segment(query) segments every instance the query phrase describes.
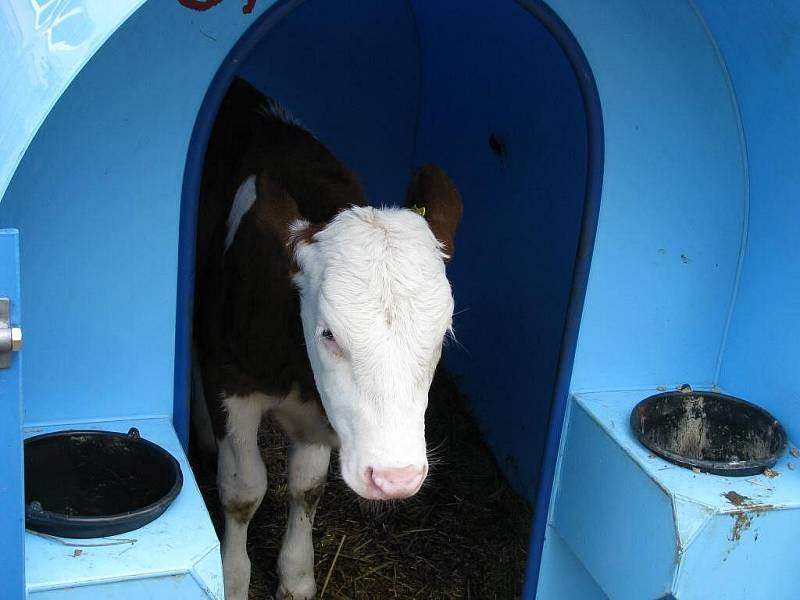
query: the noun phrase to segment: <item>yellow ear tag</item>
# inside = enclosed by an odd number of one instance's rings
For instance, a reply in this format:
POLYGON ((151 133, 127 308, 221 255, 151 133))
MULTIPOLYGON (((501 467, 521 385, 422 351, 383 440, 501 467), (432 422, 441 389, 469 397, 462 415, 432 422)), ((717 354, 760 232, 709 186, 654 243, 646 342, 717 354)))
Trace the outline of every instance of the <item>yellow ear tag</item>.
POLYGON ((425 217, 426 211, 426 207, 419 207, 415 205, 414 204, 411 208, 411 209, 418 214, 423 217, 425 217))

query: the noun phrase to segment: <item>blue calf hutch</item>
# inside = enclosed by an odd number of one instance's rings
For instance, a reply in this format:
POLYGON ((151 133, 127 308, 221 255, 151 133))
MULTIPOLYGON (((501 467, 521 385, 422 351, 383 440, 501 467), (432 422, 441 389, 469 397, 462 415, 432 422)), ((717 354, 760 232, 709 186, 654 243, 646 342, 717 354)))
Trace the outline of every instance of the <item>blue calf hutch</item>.
POLYGON ((800 525, 800 477, 789 454, 780 458, 773 477, 732 478, 694 473, 654 457, 631 435, 627 414, 645 396, 689 382, 696 389, 720 389, 761 405, 783 422, 791 441, 800 437, 796 339, 800 336, 800 252, 794 238, 800 219, 800 142, 800 8, 788 0, 767 3, 621 0, 600 4, 586 0, 478 2, 258 0, 255 4, 229 0, 200 12, 174 0, 13 0, 0 4, 0 254, 0 296, 11 298, 11 323, 24 329, 25 347, 0 374, 4 414, 0 424, 0 528, 5 542, 0 594, 3 598, 130 598, 222 598, 219 544, 186 459, 193 248, 197 190, 205 145, 219 101, 236 74, 284 102, 358 174, 375 203, 399 204, 410 169, 421 162, 438 161, 459 185, 466 204, 457 257, 450 269, 457 304, 456 329, 462 348, 451 348, 445 360, 460 379, 486 437, 512 484, 535 504, 525 599, 797 598, 800 586, 793 534, 800 525), (112 542, 90 540, 79 546, 23 531, 21 437, 68 428, 124 430, 134 427, 177 457, 186 479, 176 502, 157 520, 112 542))

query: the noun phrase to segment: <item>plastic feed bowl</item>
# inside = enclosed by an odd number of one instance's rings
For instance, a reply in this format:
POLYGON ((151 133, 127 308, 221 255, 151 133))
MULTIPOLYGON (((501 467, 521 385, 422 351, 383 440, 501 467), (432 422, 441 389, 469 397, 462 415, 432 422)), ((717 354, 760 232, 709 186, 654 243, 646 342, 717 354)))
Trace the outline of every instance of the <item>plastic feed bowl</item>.
POLYGON ((630 419, 631 428, 641 443, 654 453, 678 465, 720 475, 747 476, 758 474, 773 466, 786 447, 786 434, 780 423, 766 411, 746 401, 720 393, 700 391, 677 391, 659 394, 643 400, 633 409, 630 419))
POLYGON ((62 431, 28 438, 24 444, 26 529, 61 537, 80 538, 103 537, 127 532, 145 525, 160 516, 177 496, 182 488, 183 478, 180 467, 174 457, 161 447, 139 437, 139 431, 132 427, 128 434, 104 431, 62 431))

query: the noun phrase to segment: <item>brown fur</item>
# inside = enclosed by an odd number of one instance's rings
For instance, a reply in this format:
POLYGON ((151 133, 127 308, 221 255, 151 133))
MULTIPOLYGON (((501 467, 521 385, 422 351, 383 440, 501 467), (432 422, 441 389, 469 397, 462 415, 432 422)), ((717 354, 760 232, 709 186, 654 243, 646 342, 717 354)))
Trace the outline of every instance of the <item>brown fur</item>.
POLYGON ((319 141, 300 127, 263 114, 264 97, 247 83, 237 79, 223 102, 208 145, 199 209, 196 269, 195 337, 199 350, 204 389, 216 436, 221 439, 225 432, 225 416, 220 402, 221 396, 251 394, 286 395, 296 382, 302 399, 319 401, 305 347, 299 311, 299 297, 290 280, 290 261, 287 254, 288 225, 299 217, 316 224, 325 224, 345 207, 367 204, 360 183, 319 141), (245 177, 257 173, 257 198, 251 210, 243 217, 234 240, 226 254, 224 247, 227 218, 236 190, 245 177))
POLYGON ((461 197, 455 185, 446 173, 436 165, 425 165, 418 168, 412 177, 407 190, 405 206, 409 208, 416 207, 425 209, 425 217, 434 235, 443 245, 444 251, 451 259, 454 253, 455 233, 462 217, 463 207, 461 197))

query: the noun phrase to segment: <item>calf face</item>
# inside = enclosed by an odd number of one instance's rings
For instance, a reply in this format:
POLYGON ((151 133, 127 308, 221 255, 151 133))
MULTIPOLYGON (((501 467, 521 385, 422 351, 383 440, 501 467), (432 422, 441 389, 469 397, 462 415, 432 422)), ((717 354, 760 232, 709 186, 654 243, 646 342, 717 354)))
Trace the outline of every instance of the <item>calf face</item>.
POLYGON ((315 382, 329 420, 340 439, 340 460, 343 479, 360 496, 371 499, 405 498, 417 493, 428 472, 424 420, 430 384, 441 354, 443 341, 452 325, 453 299, 444 264, 453 252, 452 242, 461 213, 461 200, 451 181, 440 169, 425 166, 414 175, 406 202, 415 209, 352 207, 341 212, 323 228, 298 219, 287 194, 276 193, 276 225, 287 223, 287 238, 296 267, 294 282, 300 293, 303 331, 315 382))

